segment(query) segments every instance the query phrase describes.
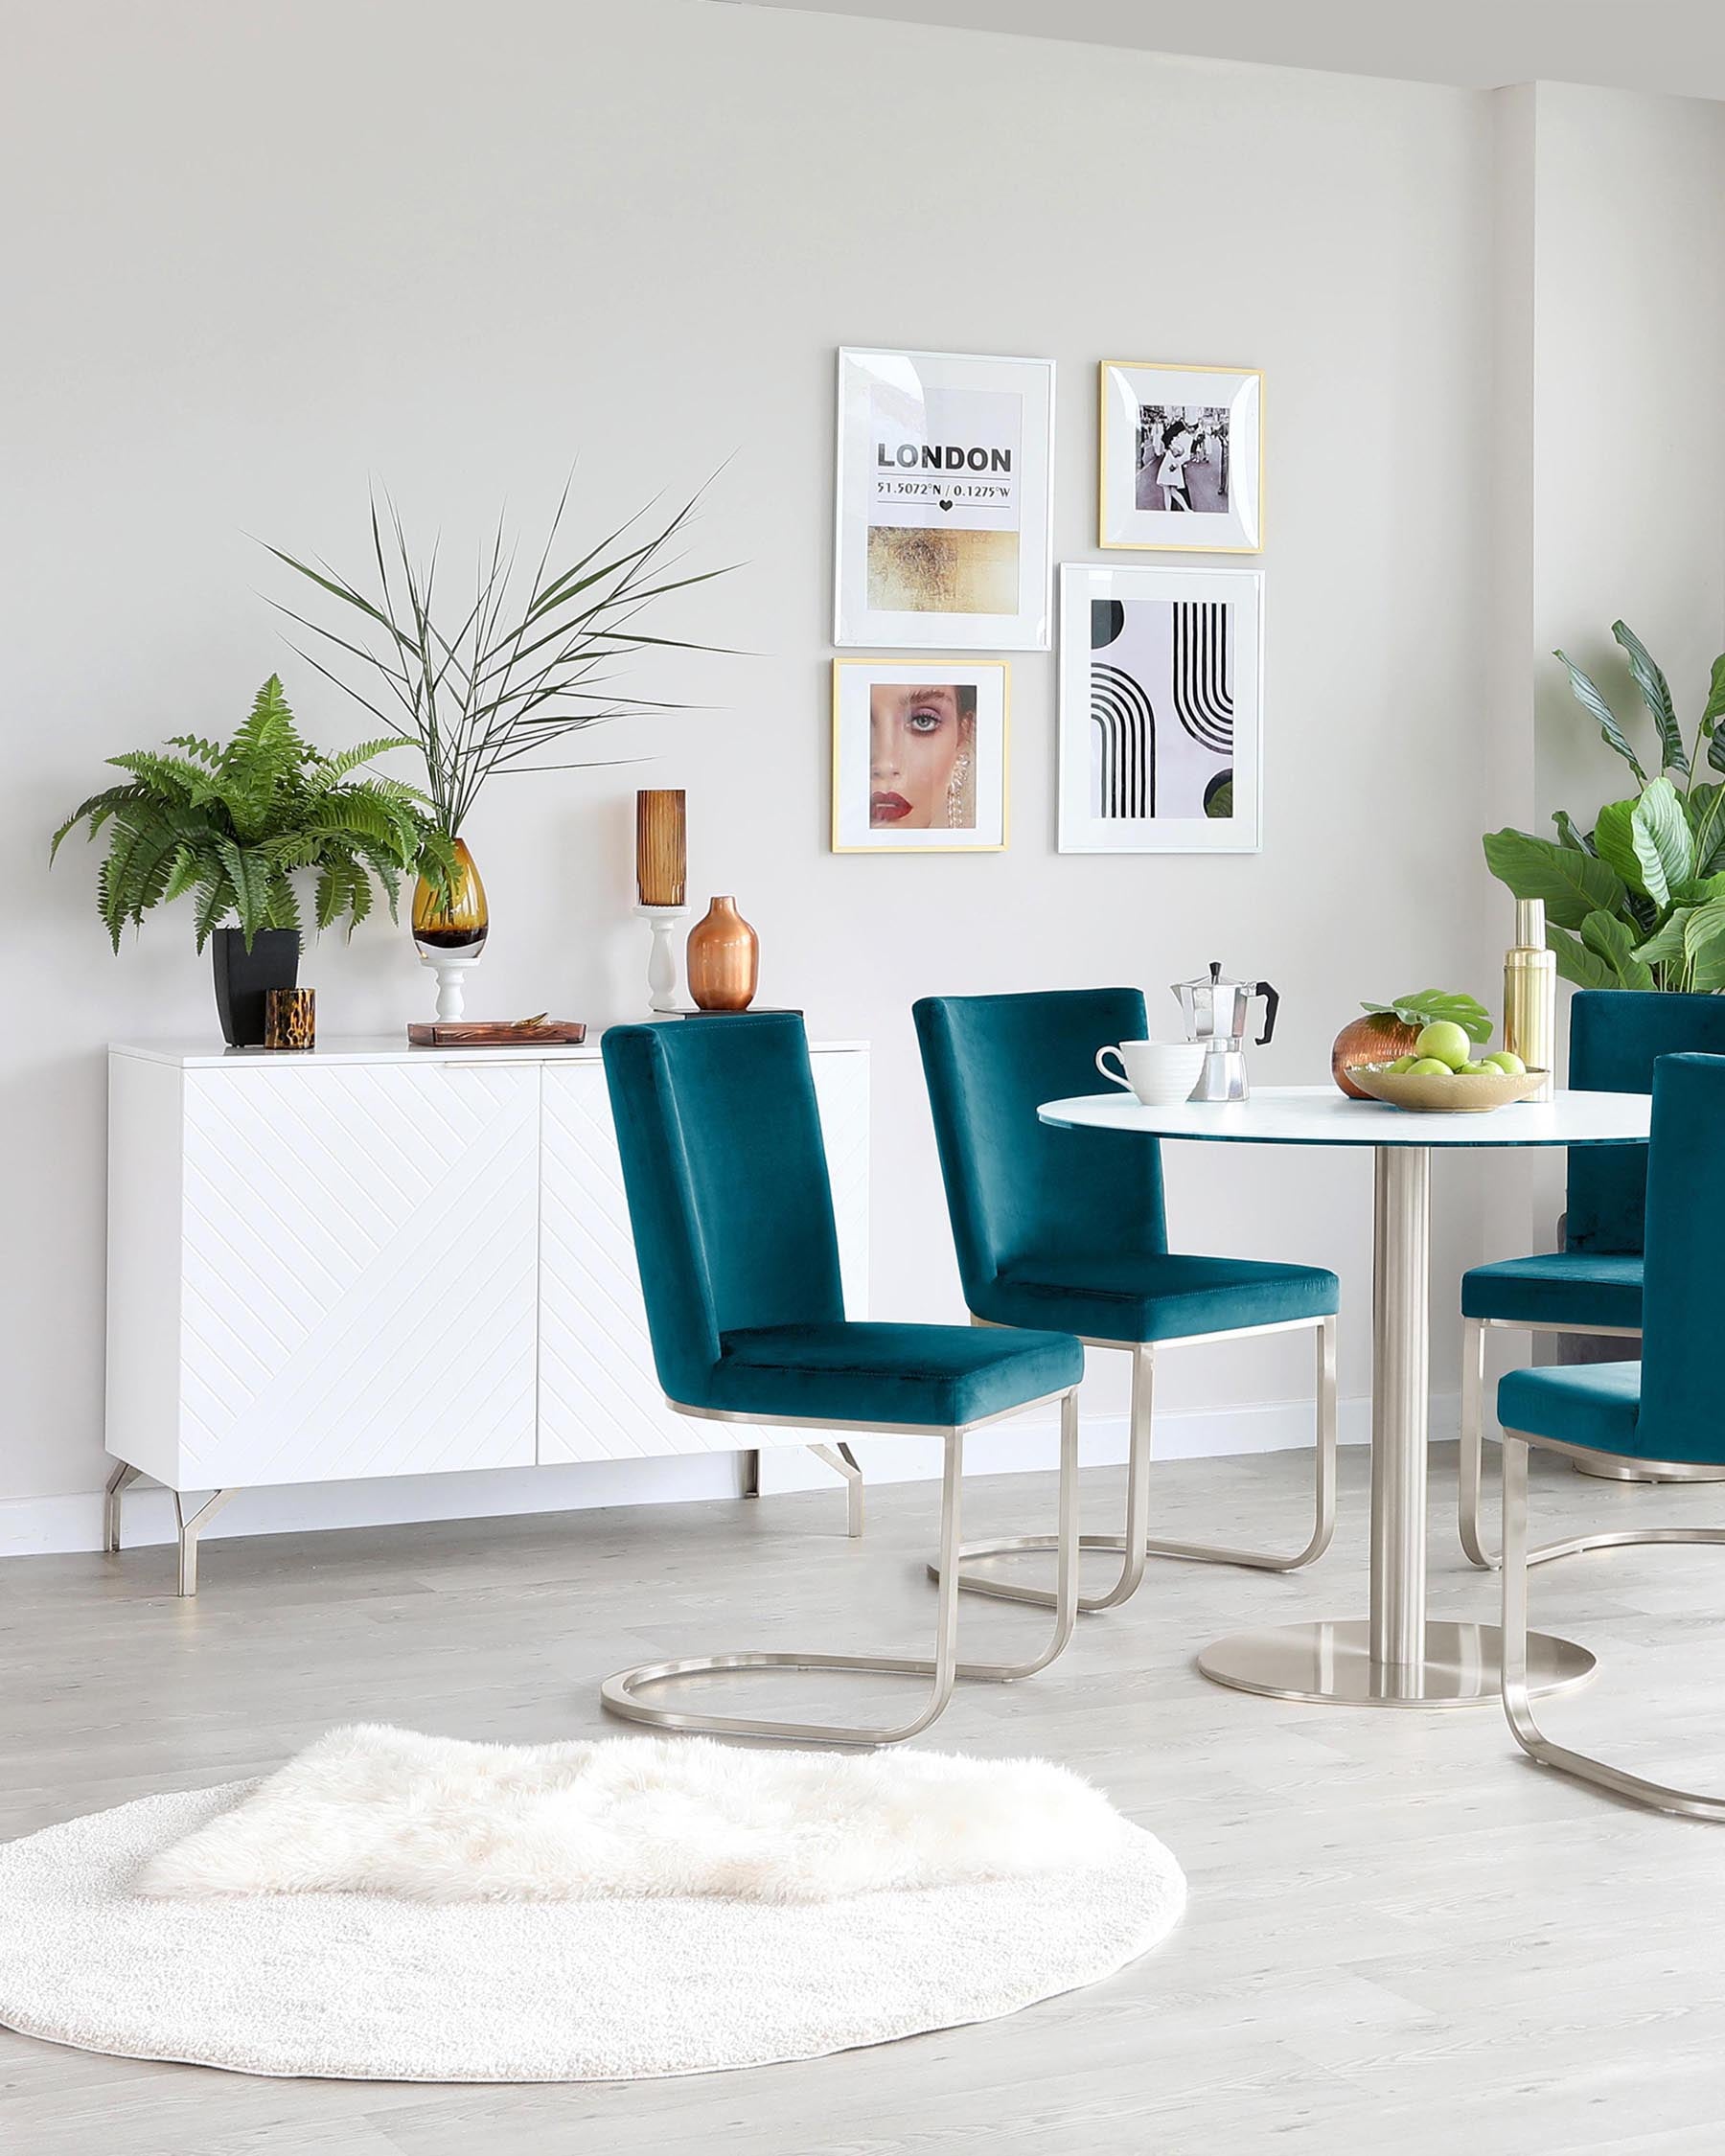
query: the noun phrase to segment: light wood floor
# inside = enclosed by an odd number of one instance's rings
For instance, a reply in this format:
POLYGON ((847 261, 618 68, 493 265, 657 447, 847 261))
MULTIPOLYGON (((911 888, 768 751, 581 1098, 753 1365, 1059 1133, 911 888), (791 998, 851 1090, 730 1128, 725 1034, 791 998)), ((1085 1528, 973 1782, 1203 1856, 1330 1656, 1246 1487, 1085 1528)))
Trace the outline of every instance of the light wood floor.
MULTIPOLYGON (((1365 1458, 1349 1453, 1337 1545, 1316 1571, 1290 1580, 1162 1563, 1126 1610, 1088 1620, 1061 1664, 1021 1687, 967 1686, 927 1743, 990 1756, 1036 1751, 1079 1767, 1174 1847, 1191 1881, 1190 1913, 1166 1948, 1107 1984, 1003 2021, 802 2065, 648 2084, 494 2089, 276 2081, 91 2055, 0 2033, 0 2146, 11 2156, 1113 2156, 1156 2151, 1637 2156, 1725 2148, 1725 1830, 1627 1810, 1523 1761, 1496 1709, 1413 1714, 1287 1706, 1213 1688, 1191 1666, 1205 1639, 1259 1619, 1364 1613, 1365 1458)), ((649 1655, 744 1645, 921 1642, 932 1604, 919 1566, 932 1525, 931 1486, 874 1490, 868 1537, 847 1544, 838 1494, 209 1544, 198 1602, 175 1602, 166 1548, 0 1565, 0 1838, 142 1794, 265 1772, 335 1721, 367 1716, 471 1737, 532 1741, 602 1732, 598 1678, 649 1655)), ((1548 1713, 1556 1734, 1725 1789, 1725 1562, 1715 1550, 1653 1550, 1576 1558, 1535 1575, 1535 1618, 1601 1653, 1596 1684, 1548 1713)), ((1163 1532, 1292 1543, 1300 1535, 1301 1455, 1160 1468, 1163 1532)), ((1535 1492, 1535 1525, 1725 1516, 1725 1490, 1624 1490, 1546 1465, 1535 1492)), ((1489 1617, 1496 1584, 1463 1567, 1448 1522, 1454 1453, 1434 1456, 1432 1614, 1489 1617)), ((968 1531, 1046 1526, 1052 1479, 1012 1476, 975 1484, 968 1531)), ((996 1602, 967 1603, 970 1637, 1025 1640, 1041 1617, 996 1602)), ((869 1711, 872 1689, 790 1676, 770 1695, 869 1711)), ((1087 1525, 1105 1525, 1118 1477, 1100 1471, 1087 1481, 1087 1525)))

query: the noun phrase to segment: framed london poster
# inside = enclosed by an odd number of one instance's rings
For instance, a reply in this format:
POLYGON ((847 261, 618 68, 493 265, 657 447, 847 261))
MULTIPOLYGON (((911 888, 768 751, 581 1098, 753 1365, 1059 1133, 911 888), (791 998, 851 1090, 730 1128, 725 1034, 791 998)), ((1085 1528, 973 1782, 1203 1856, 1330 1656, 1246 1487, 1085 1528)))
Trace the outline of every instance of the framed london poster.
POLYGON ((1098 544, 1103 547, 1256 553, 1262 546, 1263 441, 1263 377, 1255 370, 1107 361, 1100 368, 1098 544))
POLYGON ((838 852, 983 852, 1002 850, 1007 841, 1009 665, 1004 659, 917 657, 835 659, 833 671, 833 851, 838 852))
POLYGON ((1255 852, 1261 842, 1262 575, 1254 570, 1065 564, 1060 577, 1059 842, 1061 852, 1114 853, 1255 852))
POLYGON ((1046 360, 845 348, 839 353, 835 643, 920 650, 1027 650, 1049 644, 1053 363, 1046 360))

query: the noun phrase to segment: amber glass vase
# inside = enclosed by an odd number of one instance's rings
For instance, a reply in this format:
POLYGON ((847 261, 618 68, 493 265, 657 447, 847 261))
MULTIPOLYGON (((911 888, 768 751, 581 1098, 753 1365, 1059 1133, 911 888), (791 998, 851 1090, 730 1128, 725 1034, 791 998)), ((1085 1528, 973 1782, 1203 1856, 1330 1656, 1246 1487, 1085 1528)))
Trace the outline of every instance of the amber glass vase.
POLYGON ((687 948, 687 974, 690 994, 700 1010, 743 1011, 750 1005, 757 988, 759 949, 756 932, 738 912, 733 897, 714 897, 708 911, 690 932, 687 948))
POLYGON ((416 884, 412 911, 412 928, 416 946, 426 955, 463 951, 475 958, 485 946, 489 926, 488 906, 483 883, 465 841, 457 839, 453 847, 458 873, 448 894, 423 876, 416 884))

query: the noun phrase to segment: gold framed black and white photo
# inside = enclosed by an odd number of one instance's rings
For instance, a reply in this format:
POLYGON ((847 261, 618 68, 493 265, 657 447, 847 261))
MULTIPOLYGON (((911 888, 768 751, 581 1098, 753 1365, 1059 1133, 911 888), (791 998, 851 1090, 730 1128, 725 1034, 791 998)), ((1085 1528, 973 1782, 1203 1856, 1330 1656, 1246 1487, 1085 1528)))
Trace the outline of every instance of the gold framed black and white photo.
POLYGON ((844 347, 839 355, 834 641, 839 645, 924 650, 1046 650, 1050 643, 1053 361, 1037 359, 844 347))
POLYGON ((908 852, 999 851, 1007 843, 1009 771, 1009 668, 1007 662, 956 656, 883 657, 833 661, 832 844, 834 852, 908 852))
POLYGON ((1261 841, 1262 573, 1254 570, 1147 565, 1064 564, 1060 570, 1059 848, 1062 853, 1208 853, 1258 851, 1261 841))
POLYGON ((1100 547, 1255 553, 1263 544, 1263 377, 1256 370, 1104 360, 1099 369, 1099 543, 1100 547))

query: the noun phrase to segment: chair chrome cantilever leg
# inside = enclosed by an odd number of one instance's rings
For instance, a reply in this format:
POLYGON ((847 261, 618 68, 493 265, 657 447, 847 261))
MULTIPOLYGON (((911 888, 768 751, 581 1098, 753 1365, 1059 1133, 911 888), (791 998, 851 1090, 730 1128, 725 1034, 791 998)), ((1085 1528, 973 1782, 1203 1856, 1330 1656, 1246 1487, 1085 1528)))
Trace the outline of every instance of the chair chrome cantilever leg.
MULTIPOLYGON (((1316 1392, 1317 1417, 1313 1527, 1308 1540, 1297 1553, 1285 1554, 1145 1538, 1152 1443, 1156 1343, 1134 1343, 1127 1471, 1127 1509, 1124 1534, 1080 1536, 1079 1549, 1119 1552, 1123 1561, 1116 1582, 1101 1594, 1078 1596, 1078 1611, 1089 1616, 1120 1605, 1138 1590, 1149 1556, 1283 1572, 1298 1570, 1321 1557, 1332 1539, 1335 1523, 1338 1406, 1335 1317, 1290 1325, 1251 1328, 1262 1332, 1316 1328, 1317 1368, 1316 1392)), ((1005 1599, 1051 1607, 1055 1595, 1043 1587, 964 1570, 959 1580, 963 1589, 1005 1599)), ((961 1566, 1054 1548, 1052 1537, 1027 1536, 967 1544, 959 1551, 961 1566)), ((1242 1333, 1197 1336, 1159 1344, 1166 1347, 1246 1336, 1242 1333)), ((1118 1347, 1121 1343, 1086 1339, 1086 1346, 1118 1347)), ((940 1567, 931 1562, 930 1576, 940 1579, 940 1567)))
POLYGON ((929 1727, 947 1707, 958 1678, 1008 1683, 1036 1673, 1054 1660, 1070 1640, 1075 1624, 1077 1594, 1077 1404, 1075 1388, 1059 1394, 1061 1430, 1055 1620, 1047 1645, 1032 1660, 1015 1663, 960 1662, 956 1655, 963 1442, 969 1426, 947 1431, 942 1483, 941 1546, 945 1577, 937 1600, 934 1659, 812 1653, 745 1651, 641 1665, 608 1679, 601 1687, 602 1704, 614 1714, 659 1729, 861 1746, 882 1746, 903 1742, 929 1727), (903 1724, 861 1728, 715 1715, 647 1705, 639 1695, 641 1687, 669 1680, 743 1669, 826 1669, 917 1676, 932 1680, 920 1708, 903 1724))
MULTIPOLYGON (((1505 1319, 1464 1318, 1458 1477, 1458 1529, 1464 1552, 1471 1563, 1483 1570, 1496 1570, 1502 1560, 1485 1547, 1483 1519, 1483 1497, 1486 1334, 1490 1330, 1587 1334, 1639 1341, 1640 1331, 1629 1328, 1563 1326, 1552 1324, 1526 1324, 1505 1319)), ((1530 1548, 1526 1561, 1534 1566, 1591 1549, 1694 1540, 1694 1530, 1647 1528, 1605 1531, 1570 1538, 1530 1548)), ((1717 1479, 1717 1470, 1710 1469, 1687 1477, 1680 1466, 1672 1465, 1661 1480, 1717 1479)))
MULTIPOLYGON (((1529 1457, 1532 1441, 1524 1434, 1506 1430, 1502 1441, 1504 1524, 1502 1640, 1503 1697, 1506 1718, 1519 1745, 1533 1760, 1647 1807, 1710 1821, 1725 1821, 1725 1798, 1690 1792, 1636 1776, 1596 1757, 1554 1743, 1541 1731, 1533 1714, 1528 1670, 1529 1572, 1544 1553, 1529 1548, 1529 1457)), ((1725 1528, 1650 1530, 1640 1536, 1616 1539, 1717 1544, 1725 1542, 1725 1528)), ((1571 1448, 1548 1444, 1546 1448, 1574 1456, 1571 1448)), ((1568 1547, 1578 1548, 1597 1546, 1584 1540, 1568 1547)))

